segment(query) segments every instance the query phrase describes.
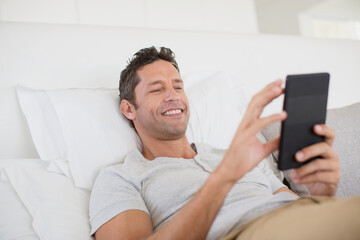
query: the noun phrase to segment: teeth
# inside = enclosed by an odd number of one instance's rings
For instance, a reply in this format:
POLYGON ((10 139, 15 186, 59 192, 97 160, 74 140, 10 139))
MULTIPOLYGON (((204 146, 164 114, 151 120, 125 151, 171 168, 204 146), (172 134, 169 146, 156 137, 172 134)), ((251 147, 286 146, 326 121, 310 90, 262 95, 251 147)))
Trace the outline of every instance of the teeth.
POLYGON ((175 110, 171 110, 164 113, 163 115, 168 116, 169 115, 181 113, 181 110, 179 109, 175 110))

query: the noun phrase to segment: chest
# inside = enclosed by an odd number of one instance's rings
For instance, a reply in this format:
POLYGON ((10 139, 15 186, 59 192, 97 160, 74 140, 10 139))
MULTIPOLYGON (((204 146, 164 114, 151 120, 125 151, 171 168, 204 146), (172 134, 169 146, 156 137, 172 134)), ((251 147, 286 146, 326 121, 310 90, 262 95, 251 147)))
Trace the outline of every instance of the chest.
MULTIPOLYGON (((165 221, 169 219, 187 203, 199 190, 208 178, 212 170, 212 169, 209 165, 205 166, 194 161, 186 161, 188 162, 165 164, 155 166, 142 175, 141 186, 141 195, 150 213, 155 228, 165 221)), ((225 202, 228 203, 235 201, 250 195, 254 192, 265 191, 269 191, 269 184, 265 175, 257 168, 254 169, 237 182, 229 193, 225 202)))
POLYGON ((170 215, 179 210, 201 187, 208 178, 210 173, 194 163, 185 163, 183 164, 169 164, 165 166, 159 166, 154 168, 147 172, 145 176, 143 176, 141 183, 141 194, 151 214, 155 217, 161 217, 157 215, 164 215, 163 218, 166 215, 170 215))

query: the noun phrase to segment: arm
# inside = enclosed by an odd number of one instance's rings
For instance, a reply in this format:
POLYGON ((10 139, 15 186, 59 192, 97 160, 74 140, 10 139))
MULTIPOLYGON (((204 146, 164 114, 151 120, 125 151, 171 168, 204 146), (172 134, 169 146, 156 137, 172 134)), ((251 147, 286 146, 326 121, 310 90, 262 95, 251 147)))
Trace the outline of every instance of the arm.
POLYGON ((157 232, 153 233, 148 229, 152 229, 150 218, 146 213, 139 213, 135 211, 130 211, 121 213, 100 228, 96 233, 96 239, 200 239, 205 239, 210 228, 222 205, 224 200, 234 184, 248 172, 252 170, 259 162, 272 152, 278 148, 279 142, 279 138, 264 144, 255 135, 268 125, 276 121, 284 120, 287 117, 285 113, 277 114, 264 118, 260 118, 263 108, 275 98, 282 94, 281 81, 277 81, 270 84, 260 92, 253 97, 250 103, 242 121, 237 130, 233 140, 221 163, 209 177, 202 187, 188 203, 173 217, 168 224, 157 232), (118 238, 114 237, 118 234, 118 238))
POLYGON ((95 236, 96 239, 108 239, 106 240, 115 239, 142 239, 152 234, 153 230, 151 220, 148 214, 140 210, 130 210, 123 212, 113 218, 104 224, 96 231, 95 236))
POLYGON ((166 226, 157 232, 153 233, 151 220, 148 214, 139 210, 131 210, 121 213, 100 227, 95 234, 96 239, 205 239, 208 232, 227 194, 230 190, 234 183, 228 182, 216 172, 213 172, 203 186, 197 193, 179 212, 166 226))

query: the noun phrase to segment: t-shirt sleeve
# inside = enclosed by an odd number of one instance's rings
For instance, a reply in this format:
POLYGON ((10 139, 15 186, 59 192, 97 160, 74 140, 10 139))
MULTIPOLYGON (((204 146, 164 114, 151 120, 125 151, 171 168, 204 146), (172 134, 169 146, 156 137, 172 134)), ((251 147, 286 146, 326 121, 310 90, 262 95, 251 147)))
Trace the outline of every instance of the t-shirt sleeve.
POLYGON ((273 193, 277 190, 282 187, 287 187, 274 175, 273 171, 266 165, 265 160, 261 162, 260 163, 258 166, 264 174, 265 175, 266 175, 270 183, 272 190, 273 193))
POLYGON ((128 181, 113 169, 109 168, 102 171, 97 178, 93 187, 91 194, 89 208, 91 231, 92 236, 98 229, 98 228, 111 219, 121 213, 127 210, 140 210, 149 214, 149 212, 140 193, 140 189, 134 184, 128 181))

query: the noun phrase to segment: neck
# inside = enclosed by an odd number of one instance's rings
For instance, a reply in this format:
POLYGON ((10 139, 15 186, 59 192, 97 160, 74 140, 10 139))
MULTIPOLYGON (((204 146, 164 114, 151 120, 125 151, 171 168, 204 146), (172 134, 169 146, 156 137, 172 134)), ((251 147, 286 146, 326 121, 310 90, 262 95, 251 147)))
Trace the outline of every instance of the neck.
POLYGON ((147 160, 152 160, 158 157, 165 157, 180 158, 189 159, 194 158, 197 153, 193 150, 186 137, 187 136, 183 136, 182 138, 174 140, 170 140, 144 139, 142 137, 143 149, 142 154, 147 160))

